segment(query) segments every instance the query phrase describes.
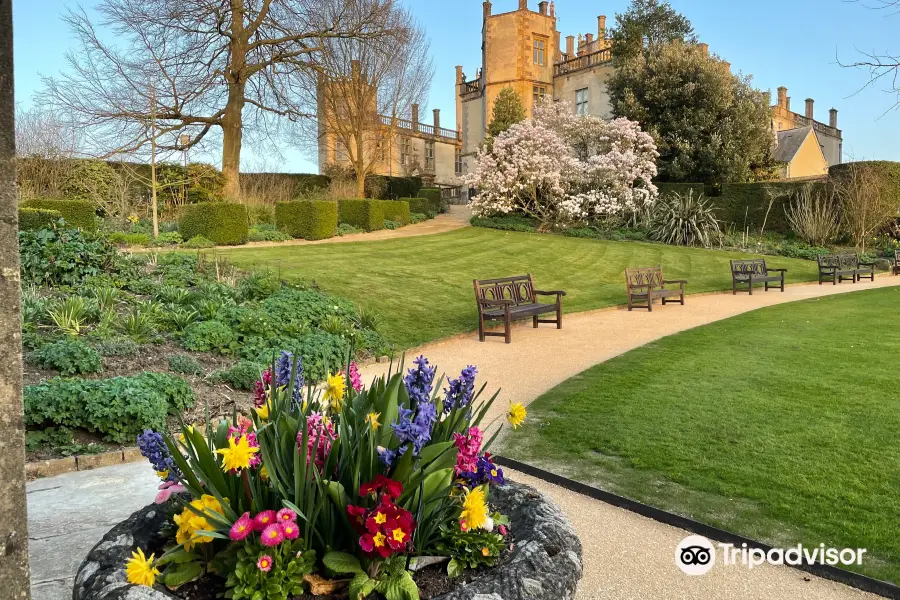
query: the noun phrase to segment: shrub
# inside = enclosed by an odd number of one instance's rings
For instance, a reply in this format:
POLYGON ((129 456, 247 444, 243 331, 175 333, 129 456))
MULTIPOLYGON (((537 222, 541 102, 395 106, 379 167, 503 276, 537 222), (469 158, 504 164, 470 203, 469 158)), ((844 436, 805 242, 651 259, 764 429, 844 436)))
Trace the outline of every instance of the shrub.
POLYGON ((223 194, 225 182, 224 176, 215 166, 205 163, 190 163, 187 168, 186 176, 187 182, 187 202, 192 203, 212 202, 221 200, 223 194))
POLYGON ((438 188, 422 188, 418 194, 419 197, 424 198, 428 201, 428 212, 443 213, 448 211, 449 207, 444 201, 442 197, 441 190, 438 188))
POLYGON ((422 187, 423 183, 421 177, 398 177, 375 175, 371 175, 366 178, 365 190, 367 198, 385 198, 393 200, 416 196, 422 187))
POLYGON ((386 219, 384 221, 384 229, 391 230, 395 230, 401 227, 401 224, 395 221, 394 221, 386 219))
POLYGON ((349 341, 339 336, 324 332, 316 332, 301 337, 298 341, 297 349, 303 357, 304 375, 311 381, 317 382, 325 379, 329 371, 333 372, 342 368, 346 363, 350 349, 349 341))
POLYGON ((409 203, 405 201, 382 201, 382 208, 385 220, 395 222, 402 226, 410 225, 411 220, 411 213, 409 203))
POLYGON ((131 357, 138 356, 141 350, 140 345, 130 338, 126 337, 117 337, 112 339, 101 341, 94 346, 101 356, 126 357, 131 357))
POLYGON ((278 228, 293 237, 311 240, 326 239, 334 236, 338 221, 338 205, 334 202, 318 200, 302 200, 289 202, 280 202, 276 204, 275 213, 275 218, 278 228))
POLYGON ((32 208, 58 211, 69 226, 87 231, 95 231, 97 227, 96 209, 92 202, 80 200, 36 199, 32 199, 21 203, 19 208, 32 208))
POLYGON ((203 369, 199 362, 192 356, 184 354, 173 354, 168 357, 168 361, 169 369, 175 373, 190 375, 202 375, 203 369))
POLYGON ((685 195, 674 193, 667 197, 659 199, 653 209, 650 233, 651 238, 668 244, 709 247, 715 243, 720 243, 721 231, 712 206, 703 195, 695 196, 692 190, 685 195))
POLYGON ((179 226, 182 237, 189 239, 200 235, 212 241, 217 245, 239 245, 247 242, 249 231, 249 216, 246 206, 232 203, 204 203, 183 207, 179 226))
POLYGON ((440 211, 440 205, 439 200, 436 204, 433 200, 425 198, 403 198, 402 200, 409 204, 411 213, 418 213, 427 215, 430 219, 440 211))
POLYGON ((161 232, 157 238, 149 240, 148 244, 152 247, 157 247, 178 245, 182 243, 183 239, 181 235, 178 231, 172 231, 168 232, 161 232))
POLYGON ((350 319, 355 317, 355 308, 349 301, 344 298, 329 295, 319 291, 298 289, 293 287, 284 287, 263 302, 261 308, 273 322, 281 324, 289 324, 294 321, 315 327, 319 327, 329 315, 335 315, 350 319))
POLYGON ((260 379, 261 372, 266 368, 262 364, 245 360, 241 360, 230 367, 216 371, 210 376, 214 381, 227 384, 235 389, 245 391, 252 391, 254 387, 255 382, 260 379))
POLYGON ((848 178, 851 174, 854 168, 861 167, 865 167, 883 177, 887 180, 887 187, 891 190, 895 200, 895 204, 900 205, 900 162, 894 161, 858 161, 854 162, 834 165, 829 168, 829 177, 833 180, 839 181, 848 178))
POLYGON ((250 199, 260 202, 274 203, 299 197, 310 192, 327 188, 331 180, 327 175, 283 173, 240 173, 240 180, 242 195, 245 199, 250 199))
POLYGON ((274 204, 255 203, 247 206, 250 220, 251 230, 256 226, 263 225, 271 225, 275 223, 275 208, 274 204))
POLYGON ((849 163, 832 178, 834 193, 840 205, 843 225, 858 250, 864 252, 875 236, 897 221, 900 198, 897 185, 897 172, 890 168, 883 167, 883 161, 870 162, 849 163))
POLYGON ((413 224, 419 223, 429 219, 428 215, 421 213, 412 213, 410 216, 410 223, 413 224))
POLYGON ((115 170, 106 161, 90 159, 77 159, 72 162, 72 166, 62 190, 67 200, 84 201, 92 206, 92 208, 106 204, 113 197, 115 184, 118 176, 115 170))
POLYGON ((215 247, 216 245, 213 241, 201 235, 196 235, 188 240, 188 241, 182 244, 182 247, 186 249, 202 249, 215 247))
POLYGON ((237 337, 235 333, 227 324, 214 320, 190 324, 186 327, 182 336, 182 346, 188 350, 202 352, 216 351, 224 354, 229 353, 237 347, 237 337))
POLYGON ((255 271, 240 280, 236 286, 239 297, 244 300, 261 300, 267 298, 278 291, 282 286, 281 281, 273 271, 255 271))
POLYGON ((37 208, 20 208, 18 214, 19 226, 19 230, 35 230, 51 228, 57 224, 63 217, 61 212, 57 210, 37 208))
POLYGON ((798 194, 796 200, 785 207, 786 217, 793 231, 806 242, 815 246, 824 246, 831 242, 840 233, 839 215, 838 208, 832 198, 826 196, 824 192, 813 192, 812 187, 804 187, 798 194))
POLYGON ((472 226, 477 227, 489 228, 508 231, 531 232, 536 232, 540 224, 536 219, 522 215, 507 215, 505 216, 481 217, 472 217, 471 222, 472 226))
POLYGON ((338 201, 339 209, 339 222, 349 224, 367 231, 372 231, 384 228, 385 219, 381 201, 368 199, 348 199, 338 201))
POLYGON ((336 233, 339 236, 350 235, 354 234, 363 233, 364 231, 352 225, 345 223, 341 223, 338 227, 336 233))
POLYGON ((271 242, 281 242, 293 239, 291 235, 276 229, 267 229, 251 228, 249 231, 249 236, 248 238, 250 242, 262 242, 266 241, 271 242))
POLYGON ((32 358, 43 367, 57 370, 64 376, 98 373, 101 369, 101 356, 97 351, 79 340, 66 337, 45 345, 32 354, 32 358))
POLYGON ((35 231, 19 231, 19 251, 21 255, 22 283, 40 286, 79 285, 88 277, 94 277, 104 273, 114 273, 119 265, 115 248, 105 237, 75 229, 42 229, 35 231))
POLYGON ((129 246, 144 246, 148 244, 150 240, 150 235, 142 233, 111 232, 107 237, 111 243, 129 246))
POLYGON ((55 378, 38 385, 26 386, 24 393, 24 410, 26 427, 37 427, 55 425, 83 429, 100 434, 105 441, 116 443, 133 443, 137 435, 147 429, 164 430, 167 414, 175 414, 193 405, 194 394, 187 382, 182 378, 159 373, 144 373, 131 377, 118 377, 102 380, 88 380, 55 378))
POLYGON ((813 194, 826 192, 824 183, 792 182, 768 182, 766 183, 752 183, 722 184, 719 196, 713 199, 716 215, 720 221, 736 225, 739 230, 762 230, 765 223, 765 232, 790 233, 791 228, 786 216, 785 209, 801 190, 811 185, 813 194))
POLYGON ((693 191, 694 195, 698 196, 702 193, 706 192, 704 183, 684 183, 662 182, 657 182, 656 184, 659 196, 669 195, 676 193, 683 195, 693 191))

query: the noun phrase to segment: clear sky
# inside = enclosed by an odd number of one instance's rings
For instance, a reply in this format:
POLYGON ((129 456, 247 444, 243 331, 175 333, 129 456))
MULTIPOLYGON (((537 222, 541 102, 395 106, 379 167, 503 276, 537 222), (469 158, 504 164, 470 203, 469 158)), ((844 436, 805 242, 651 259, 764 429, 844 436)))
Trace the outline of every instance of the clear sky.
MULTIPOLYGON (((845 158, 900 160, 900 111, 891 109, 897 99, 879 84, 859 92, 869 79, 865 71, 840 67, 838 60, 847 63, 859 58, 859 51, 900 53, 900 15, 866 8, 866 4, 875 5, 877 0, 846 1, 841 0, 672 0, 673 6, 691 20, 701 40, 736 69, 753 76, 756 87, 773 92, 779 85, 786 85, 795 112, 804 113, 804 100, 809 97, 816 99, 816 119, 827 123, 829 107, 839 109, 838 126, 843 130, 845 158)), ((440 107, 445 128, 455 122, 454 65, 461 64, 470 78, 480 65, 482 1, 478 0, 404 0, 421 20, 431 40, 431 47, 436 69, 428 109, 440 107)), ((64 55, 74 40, 60 17, 66 6, 74 6, 73 0, 14 0, 16 94, 18 103, 27 106, 41 84, 39 74, 55 74, 66 67, 64 55)), ((556 12, 562 36, 596 32, 598 14, 606 14, 612 26, 615 13, 625 10, 630 0, 556 0, 556 12)), ((297 151, 286 150, 284 160, 270 166, 283 171, 314 171, 316 166, 297 151)), ((494 0, 494 13, 515 10, 519 0, 494 0)), ((249 166, 254 160, 252 150, 244 155, 244 166, 249 166)), ((430 121, 430 111, 422 109, 422 120, 430 121)), ((529 8, 536 10, 538 0, 529 0, 529 8)), ((84 5, 90 7, 94 0, 85 0, 84 5)))

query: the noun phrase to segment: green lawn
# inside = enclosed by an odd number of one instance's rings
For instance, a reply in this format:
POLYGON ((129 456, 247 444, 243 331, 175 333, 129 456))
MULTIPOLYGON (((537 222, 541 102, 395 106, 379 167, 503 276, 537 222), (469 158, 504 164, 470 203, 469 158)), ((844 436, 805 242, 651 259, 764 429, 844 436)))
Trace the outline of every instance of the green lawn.
MULTIPOLYGON (((478 328, 472 280, 533 272, 538 289, 565 289, 568 293, 563 305, 567 313, 625 303, 624 267, 662 265, 667 278, 688 278, 688 292, 693 293, 731 288, 728 259, 747 255, 645 243, 600 241, 539 234, 506 232, 479 228, 467 228, 447 233, 383 241, 239 249, 223 252, 239 267, 272 267, 285 277, 313 280, 325 289, 348 297, 358 304, 378 312, 382 318, 381 332, 402 349, 478 328)), ((770 256, 771 265, 789 269, 788 281, 813 280, 816 272, 815 263, 770 256)))
POLYGON ((876 577, 900 583, 900 399, 900 288, 886 288, 782 305, 752 312, 662 339, 583 372, 543 395, 529 407, 529 420, 521 435, 509 436, 504 454, 641 501, 777 545, 804 544, 868 549, 861 571, 876 577))

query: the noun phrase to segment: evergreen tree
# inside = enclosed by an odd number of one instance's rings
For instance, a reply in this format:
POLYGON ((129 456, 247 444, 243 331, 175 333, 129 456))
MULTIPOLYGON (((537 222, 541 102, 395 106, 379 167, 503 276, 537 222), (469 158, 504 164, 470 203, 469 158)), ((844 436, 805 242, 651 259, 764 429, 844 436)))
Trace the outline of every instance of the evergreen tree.
POLYGON ((505 131, 511 126, 524 120, 525 118, 525 110, 521 100, 517 92, 512 87, 505 87, 500 92, 495 100, 492 112, 492 117, 487 129, 489 138, 493 138, 505 131))
POLYGON ((626 13, 616 14, 616 26, 611 30, 615 59, 625 59, 658 46, 675 41, 696 43, 697 39, 690 21, 672 7, 668 0, 633 0, 626 13))

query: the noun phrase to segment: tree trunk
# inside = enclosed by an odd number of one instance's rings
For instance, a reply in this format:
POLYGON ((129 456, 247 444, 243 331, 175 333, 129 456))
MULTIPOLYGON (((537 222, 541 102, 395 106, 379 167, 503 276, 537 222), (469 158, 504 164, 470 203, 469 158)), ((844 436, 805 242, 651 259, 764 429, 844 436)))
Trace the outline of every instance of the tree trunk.
POLYGON ((20 276, 16 190, 13 64, 13 35, 12 2, 0 2, 0 301, 3 307, 0 318, 0 346, 0 460, 0 589, 4 598, 28 600, 30 593, 24 459, 24 423, 22 397, 22 359, 20 305, 20 276))
POLYGON ((357 197, 361 199, 365 198, 365 175, 357 171, 357 197))
POLYGON ((244 103, 245 82, 241 81, 229 84, 228 100, 222 122, 223 134, 223 147, 222 172, 224 179, 224 194, 226 199, 230 201, 238 201, 240 197, 240 184, 239 180, 240 166, 240 158, 242 142, 242 114, 244 103))

